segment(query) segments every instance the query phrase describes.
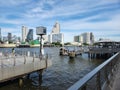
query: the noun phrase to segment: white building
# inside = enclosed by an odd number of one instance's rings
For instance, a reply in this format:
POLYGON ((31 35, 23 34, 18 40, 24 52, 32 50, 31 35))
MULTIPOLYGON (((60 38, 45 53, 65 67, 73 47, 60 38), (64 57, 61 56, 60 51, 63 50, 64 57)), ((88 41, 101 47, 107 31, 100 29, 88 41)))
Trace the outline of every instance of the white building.
POLYGON ((51 33, 57 34, 60 33, 60 25, 57 21, 55 24, 56 25, 54 25, 51 33))
POLYGON ((50 35, 48 35, 48 39, 49 43, 56 42, 61 42, 59 43, 64 44, 64 37, 63 33, 60 33, 60 25, 57 21, 53 27, 52 31, 50 35))
POLYGON ((61 33, 57 34, 50 34, 48 37, 48 39, 50 43, 55 42, 61 42, 59 43, 64 44, 64 35, 61 33))
POLYGON ((82 33, 81 35, 75 36, 74 37, 74 42, 77 42, 89 44, 93 44, 94 42, 94 35, 92 33, 86 32, 88 33, 82 33))
POLYGON ((25 42, 27 38, 28 30, 29 29, 25 26, 22 26, 22 42, 25 42))
POLYGON ((83 37, 80 35, 76 36, 74 36, 74 42, 84 43, 83 42, 83 37))

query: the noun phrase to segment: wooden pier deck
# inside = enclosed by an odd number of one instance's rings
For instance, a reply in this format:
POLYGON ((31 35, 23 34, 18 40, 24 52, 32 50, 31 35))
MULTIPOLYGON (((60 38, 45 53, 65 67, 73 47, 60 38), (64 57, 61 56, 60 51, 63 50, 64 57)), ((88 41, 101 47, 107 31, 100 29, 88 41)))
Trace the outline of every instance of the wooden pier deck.
POLYGON ((48 58, 44 58, 40 59, 39 57, 26 56, 22 56, 18 55, 17 56, 9 55, 9 57, 7 56, 8 57, 4 56, 1 56, 0 63, 0 83, 5 81, 13 79, 18 77, 22 77, 23 76, 31 73, 37 71, 42 70, 52 65, 52 64, 51 60, 48 60, 48 58))

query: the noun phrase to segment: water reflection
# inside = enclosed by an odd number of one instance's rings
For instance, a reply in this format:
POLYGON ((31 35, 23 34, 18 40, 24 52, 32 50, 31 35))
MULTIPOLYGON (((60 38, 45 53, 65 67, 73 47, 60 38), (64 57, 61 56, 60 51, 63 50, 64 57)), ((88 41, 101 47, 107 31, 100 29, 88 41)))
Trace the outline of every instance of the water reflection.
POLYGON ((75 64, 75 59, 73 58, 69 58, 69 59, 68 63, 71 64, 75 64))

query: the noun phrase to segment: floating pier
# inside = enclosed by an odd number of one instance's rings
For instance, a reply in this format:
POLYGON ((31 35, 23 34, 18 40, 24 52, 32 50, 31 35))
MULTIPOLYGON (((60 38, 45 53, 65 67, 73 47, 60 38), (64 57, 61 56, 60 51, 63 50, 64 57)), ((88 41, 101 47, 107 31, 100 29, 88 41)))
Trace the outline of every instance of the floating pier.
POLYGON ((83 51, 84 50, 74 50, 70 51, 69 49, 65 49, 63 46, 62 48, 60 48, 59 54, 63 56, 70 56, 68 57, 73 58, 78 55, 82 55, 83 51))

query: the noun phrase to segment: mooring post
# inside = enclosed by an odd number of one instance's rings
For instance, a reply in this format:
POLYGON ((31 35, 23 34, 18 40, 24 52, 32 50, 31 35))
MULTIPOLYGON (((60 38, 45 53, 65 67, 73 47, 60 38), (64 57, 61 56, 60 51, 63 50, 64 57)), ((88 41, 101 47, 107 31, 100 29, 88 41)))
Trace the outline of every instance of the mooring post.
POLYGON ((23 85, 23 78, 19 78, 19 87, 22 87, 23 85))
POLYGON ((39 82, 41 85, 42 81, 42 75, 43 69, 39 70, 38 74, 39 72, 39 82))

